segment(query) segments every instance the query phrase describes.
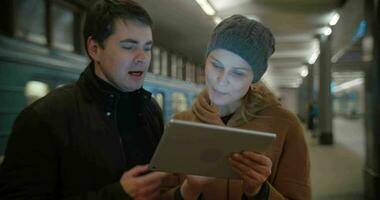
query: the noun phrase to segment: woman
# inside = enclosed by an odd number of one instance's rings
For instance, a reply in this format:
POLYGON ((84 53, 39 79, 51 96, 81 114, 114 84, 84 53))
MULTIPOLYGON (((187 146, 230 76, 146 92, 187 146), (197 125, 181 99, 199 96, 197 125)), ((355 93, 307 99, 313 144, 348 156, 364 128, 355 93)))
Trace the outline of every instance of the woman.
POLYGON ((241 176, 241 181, 187 175, 175 192, 175 199, 216 199, 220 200, 227 199, 299 199, 306 200, 311 199, 311 192, 309 174, 309 158, 302 128, 297 118, 291 113, 283 108, 273 95, 263 84, 259 82, 267 67, 268 58, 273 54, 275 42, 271 31, 258 22, 239 15, 234 15, 221 22, 215 29, 208 47, 205 67, 207 88, 199 96, 190 110, 179 114, 174 117, 178 119, 238 128, 270 132, 277 134, 276 140, 273 146, 264 154, 248 151, 234 154, 228 159, 233 170, 241 176))

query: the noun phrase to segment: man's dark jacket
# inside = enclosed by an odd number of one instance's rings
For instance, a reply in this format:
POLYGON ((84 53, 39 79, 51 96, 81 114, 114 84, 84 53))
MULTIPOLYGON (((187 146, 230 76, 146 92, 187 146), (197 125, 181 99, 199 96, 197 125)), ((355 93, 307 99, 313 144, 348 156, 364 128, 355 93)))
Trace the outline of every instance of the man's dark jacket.
MULTIPOLYGON (((121 176, 127 169, 123 142, 119 133, 116 120, 116 109, 120 97, 118 93, 102 90, 98 83, 90 65, 81 75, 80 79, 75 84, 57 89, 23 110, 16 120, 6 149, 4 162, 0 168, 0 199, 90 199, 94 200, 107 199, 129 199, 128 195, 124 192, 119 182, 121 176)), ((155 149, 163 131, 162 113, 158 105, 147 91, 139 89, 136 104, 138 126, 147 139, 146 143, 147 149, 155 149)))

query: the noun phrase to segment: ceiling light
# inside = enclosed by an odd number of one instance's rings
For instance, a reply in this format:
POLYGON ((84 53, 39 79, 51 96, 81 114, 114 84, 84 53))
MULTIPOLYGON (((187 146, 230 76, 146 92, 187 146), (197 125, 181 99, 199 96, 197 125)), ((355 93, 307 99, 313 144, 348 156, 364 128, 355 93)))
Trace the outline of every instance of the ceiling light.
POLYGON ((323 33, 325 36, 329 36, 332 32, 332 29, 331 28, 327 26, 328 27, 324 27, 323 29, 323 33))
POLYGON ((309 72, 307 68, 308 67, 303 66, 305 67, 302 67, 300 74, 302 77, 306 77, 307 76, 309 72))
POLYGON ((206 14, 212 16, 213 14, 214 16, 216 12, 215 10, 207 0, 196 0, 196 1, 206 14))
POLYGON ((339 85, 332 88, 332 91, 335 92, 339 92, 355 86, 357 86, 363 83, 364 81, 364 79, 362 78, 359 78, 349 81, 343 83, 339 85))
POLYGON ((318 57, 320 52, 318 51, 320 50, 318 50, 314 51, 314 52, 311 56, 308 61, 308 63, 312 65, 313 64, 315 63, 318 57))
POLYGON ((253 20, 260 22, 262 21, 259 19, 260 18, 254 15, 246 15, 247 18, 253 20))
POLYGON ((26 86, 25 91, 26 96, 32 96, 40 98, 44 96, 49 92, 49 88, 47 84, 39 81, 29 81, 26 86))
POLYGON ((216 25, 220 23, 222 21, 221 17, 217 16, 215 16, 214 15, 213 20, 216 25))
POLYGON ((336 25, 340 17, 341 16, 337 13, 335 13, 331 19, 329 23, 330 26, 332 26, 336 25))

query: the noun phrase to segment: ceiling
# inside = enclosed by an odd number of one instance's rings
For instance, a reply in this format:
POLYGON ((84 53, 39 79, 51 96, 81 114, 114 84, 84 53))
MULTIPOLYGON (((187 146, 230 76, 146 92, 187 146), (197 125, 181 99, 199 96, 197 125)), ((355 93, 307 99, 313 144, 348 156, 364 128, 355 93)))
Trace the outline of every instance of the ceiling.
MULTIPOLYGON (((319 45, 315 35, 321 34, 331 19, 334 11, 338 11, 343 19, 344 23, 340 23, 332 29, 339 32, 338 37, 334 37, 332 57, 336 57, 339 53, 338 60, 333 61, 332 70, 334 71, 333 78, 337 83, 348 81, 363 77, 362 73, 351 73, 359 71, 366 67, 361 60, 361 42, 351 43, 351 32, 355 31, 358 22, 363 16, 361 10, 362 0, 207 0, 216 11, 216 15, 222 18, 228 17, 234 14, 240 14, 258 20, 270 28, 276 39, 276 50, 269 62, 269 67, 263 79, 277 94, 279 88, 297 88, 303 81, 301 74, 307 67, 305 65, 319 45), (345 76, 350 73, 356 76, 345 76), (335 80, 338 76, 340 80, 335 80)), ((205 56, 205 51, 212 31, 216 25, 212 17, 205 14, 195 0, 135 0, 143 6, 153 18, 154 24, 153 31, 155 44, 169 51, 179 54, 199 67, 203 67, 205 56)), ((81 2, 88 6, 92 5, 92 0, 72 0, 81 2)))
MULTIPOLYGON (((333 15, 333 11, 343 6, 346 0, 209 0, 209 3, 213 6, 216 11, 216 15, 225 18, 235 14, 241 14, 258 20, 271 29, 276 39, 276 51, 270 60, 268 73, 265 77, 266 82, 275 87, 297 87, 302 81, 300 73, 314 51, 319 46, 314 36, 321 33, 323 29, 329 22, 333 15)), ((138 0, 138 2, 146 8, 151 15, 154 21, 154 37, 157 44, 169 50, 173 50, 179 53, 202 68, 205 59, 204 54, 211 33, 215 25, 211 17, 205 14, 195 0, 138 0)))

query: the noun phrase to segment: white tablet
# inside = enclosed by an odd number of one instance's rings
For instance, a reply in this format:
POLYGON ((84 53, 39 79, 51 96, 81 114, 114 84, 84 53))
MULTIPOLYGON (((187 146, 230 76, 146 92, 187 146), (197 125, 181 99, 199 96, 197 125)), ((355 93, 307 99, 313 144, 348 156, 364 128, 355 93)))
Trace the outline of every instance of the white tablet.
POLYGON ((276 135, 272 133, 261 132, 206 124, 177 120, 170 120, 149 164, 149 168, 154 171, 161 171, 184 174, 188 174, 206 176, 221 178, 241 179, 230 167, 228 163, 228 156, 235 152, 241 152, 245 150, 251 150, 259 152, 264 152, 275 139, 276 135))

